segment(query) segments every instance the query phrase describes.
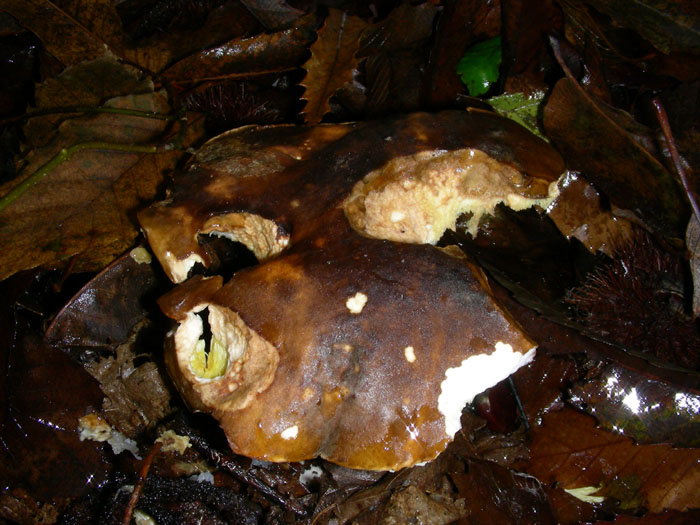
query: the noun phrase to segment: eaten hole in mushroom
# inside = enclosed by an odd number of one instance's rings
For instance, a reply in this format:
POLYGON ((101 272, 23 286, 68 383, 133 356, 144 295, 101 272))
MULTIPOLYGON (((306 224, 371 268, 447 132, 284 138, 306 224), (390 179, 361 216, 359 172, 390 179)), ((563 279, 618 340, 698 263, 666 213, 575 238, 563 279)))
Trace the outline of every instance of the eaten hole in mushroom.
MULTIPOLYGON (((320 457, 347 467, 374 470, 395 470, 434 459, 455 436, 463 407, 476 395, 532 360, 536 344, 493 299, 485 273, 458 250, 432 246, 462 213, 472 213, 471 228, 500 201, 517 209, 548 204, 564 165, 551 147, 511 121, 492 114, 451 111, 433 114, 424 113, 365 123, 249 128, 232 131, 209 142, 208 151, 237 151, 228 162, 222 155, 196 155, 186 178, 166 203, 154 205, 140 215, 143 228, 162 265, 196 256, 208 264, 206 251, 194 241, 199 234, 224 235, 249 247, 260 263, 234 272, 230 279, 194 277, 182 283, 159 302, 164 312, 180 324, 167 344, 166 362, 178 388, 191 408, 210 412, 219 421, 233 452, 268 461, 296 461, 320 457), (204 315, 212 330, 208 347, 203 320, 204 315)), ((170 267, 169 276, 178 283, 184 275, 170 267)))
POLYGON ((559 195, 556 181, 546 183, 533 179, 510 166, 499 162, 480 150, 466 148, 452 151, 438 150, 425 151, 392 159, 379 169, 371 172, 355 185, 344 206, 347 219, 358 232, 371 237, 402 242, 436 244, 448 228, 454 230, 457 218, 467 213, 466 231, 474 236, 478 228, 479 220, 486 214, 493 213, 497 204, 502 203, 517 211, 536 206, 545 208, 559 195))

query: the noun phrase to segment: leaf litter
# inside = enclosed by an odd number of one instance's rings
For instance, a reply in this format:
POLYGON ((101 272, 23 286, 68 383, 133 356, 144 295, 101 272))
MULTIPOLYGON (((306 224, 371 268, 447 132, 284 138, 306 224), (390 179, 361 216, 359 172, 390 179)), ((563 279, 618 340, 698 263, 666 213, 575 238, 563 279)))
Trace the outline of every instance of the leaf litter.
MULTIPOLYGON (((299 104, 292 123, 371 118, 392 111, 485 105, 462 90, 454 68, 459 57, 472 43, 501 34, 504 38, 503 95, 527 97, 538 90, 548 95, 527 109, 567 160, 569 182, 555 206, 545 212, 513 217, 499 211, 484 223, 492 233, 476 244, 462 243, 489 270, 497 295, 541 346, 537 359, 513 377, 530 430, 503 384, 482 396, 487 402, 464 410, 461 436, 436 462, 397 473, 348 472, 326 463, 271 465, 231 456, 211 422, 199 417, 175 423, 186 409, 169 392, 169 378, 161 371, 159 343, 133 330, 146 316, 161 324, 151 275, 140 276, 124 258, 77 294, 53 322, 48 337, 83 366, 59 359, 54 346, 37 346, 37 324, 48 324, 56 314, 31 312, 10 293, 3 308, 3 373, 12 387, 2 398, 4 457, 14 458, 2 472, 1 517, 23 522, 101 516, 105 522, 121 522, 129 498, 117 490, 139 472, 138 462, 78 439, 77 419, 103 405, 103 413, 147 450, 165 426, 194 437, 197 449, 183 456, 158 453, 141 495, 142 511, 165 520, 195 516, 254 522, 407 522, 485 521, 556 523, 603 520, 627 521, 636 513, 648 521, 692 519, 697 500, 697 373, 663 364, 641 352, 638 339, 611 346, 605 336, 578 325, 564 299, 571 286, 619 255, 613 248, 638 229, 650 230, 676 250, 685 237, 693 274, 697 273, 697 245, 683 195, 654 136, 655 123, 642 114, 647 89, 662 91, 679 134, 681 153, 690 160, 697 146, 692 123, 680 119, 686 100, 669 94, 698 80, 695 36, 683 5, 651 23, 632 7, 610 11, 599 2, 556 2, 534 9, 524 3, 478 5, 464 0, 454 12, 440 2, 376 6, 370 15, 364 6, 315 10, 299 2, 210 2, 186 30, 175 18, 167 28, 128 34, 119 16, 133 8, 130 27, 156 27, 154 13, 140 19, 138 0, 128 0, 116 9, 110 1, 79 10, 76 2, 5 2, 0 8, 39 37, 52 61, 36 87, 36 107, 29 110, 19 179, 2 186, 1 196, 62 150, 83 142, 161 146, 178 140, 177 111, 186 97, 236 79, 251 89, 271 85, 299 104), (567 35, 559 63, 570 70, 562 79, 543 35, 567 35), (520 228, 518 243, 501 253, 488 243, 520 228), (647 55, 635 56, 619 35, 633 33, 647 55), (182 472, 201 476, 209 469, 213 485, 182 479, 182 472), (63 487, 47 474, 56 470, 71 473, 63 487), (481 24, 449 26, 466 12, 481 24), (72 387, 51 379, 57 366, 72 387), (106 510, 95 503, 111 494, 113 505, 106 510), (567 269, 550 264, 566 253, 567 269), (168 116, 165 120, 143 118, 138 112, 168 116), (298 480, 303 472, 311 472, 307 488, 298 480), (54 401, 34 402, 47 391, 54 401), (122 298, 123 313, 111 305, 122 298), (522 269, 505 261, 525 261, 522 269)), ((185 148, 203 140, 202 116, 190 114, 183 148, 159 154, 95 150, 76 153, 0 213, 1 278, 38 266, 97 271, 131 248, 139 234, 132 215, 167 186, 167 173, 186 158, 185 148)), ((239 97, 237 113, 264 118, 259 97, 239 97)), ((29 289, 23 273, 1 282, 3 289, 29 289)), ((45 289, 40 296, 55 302, 57 291, 45 289)), ((198 110, 207 113, 212 105, 206 98, 198 110)), ((651 13, 660 6, 644 1, 651 13)))

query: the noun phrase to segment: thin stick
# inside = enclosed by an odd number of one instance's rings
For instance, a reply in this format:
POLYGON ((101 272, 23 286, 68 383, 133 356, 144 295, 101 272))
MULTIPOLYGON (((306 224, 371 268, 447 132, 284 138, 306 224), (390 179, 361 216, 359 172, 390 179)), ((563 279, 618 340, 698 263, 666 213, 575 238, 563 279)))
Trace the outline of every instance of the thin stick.
POLYGON ((523 422, 525 427, 526 431, 530 430, 531 426, 529 422, 520 398, 516 387, 511 374, 508 378, 508 383, 511 391, 514 397, 523 422))
POLYGON ((655 97, 652 102, 658 120, 660 124, 676 170, 690 202, 694 214, 697 220, 700 221, 700 208, 694 194, 691 189, 686 173, 677 150, 666 112, 659 98, 655 97))
POLYGON ((145 458, 139 473, 139 479, 135 486, 128 504, 122 521, 123 525, 129 525, 135 508, 146 481, 152 462, 162 446, 162 442, 155 442, 148 456, 145 458))
POLYGON ((179 434, 187 436, 194 448, 198 450, 208 458, 216 467, 229 473, 239 480, 254 488, 267 498, 277 504, 297 515, 303 516, 308 512, 297 502, 284 497, 256 476, 252 470, 244 467, 236 462, 231 456, 217 450, 187 424, 182 420, 177 426, 176 430, 179 434))

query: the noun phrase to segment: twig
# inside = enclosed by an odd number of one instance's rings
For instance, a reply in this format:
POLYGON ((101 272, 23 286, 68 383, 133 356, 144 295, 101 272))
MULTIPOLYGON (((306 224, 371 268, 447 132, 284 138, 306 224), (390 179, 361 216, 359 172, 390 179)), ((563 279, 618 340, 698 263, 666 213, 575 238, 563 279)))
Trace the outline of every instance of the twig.
POLYGON ((652 101, 652 105, 654 108, 672 158, 674 166, 689 200, 695 216, 698 221, 700 221, 700 208, 694 194, 691 189, 686 173, 677 150, 666 112, 659 98, 655 97, 652 101))
POLYGON ((513 395, 522 420, 526 431, 529 431, 531 427, 517 389, 511 374, 508 378, 509 387, 513 395))
POLYGON ((129 525, 135 508, 146 481, 152 462, 162 446, 162 442, 155 442, 149 454, 144 460, 139 473, 139 479, 135 486, 128 504, 122 521, 123 525, 129 525))
POLYGON ((190 440, 191 444, 208 458, 216 467, 229 473, 241 481, 251 486, 257 490, 268 499, 299 516, 305 516, 308 512, 302 507, 297 502, 284 497, 257 477, 252 470, 237 463, 229 456, 215 449, 200 435, 191 428, 183 421, 178 421, 176 431, 180 434, 187 436, 190 440))

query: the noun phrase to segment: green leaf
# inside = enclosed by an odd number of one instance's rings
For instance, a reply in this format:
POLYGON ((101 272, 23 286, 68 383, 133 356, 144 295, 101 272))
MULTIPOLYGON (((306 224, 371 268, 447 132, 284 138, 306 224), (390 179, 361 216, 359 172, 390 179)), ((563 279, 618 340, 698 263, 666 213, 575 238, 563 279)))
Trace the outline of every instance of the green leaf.
POLYGON ((517 122, 539 137, 548 140, 539 129, 537 117, 540 104, 544 98, 544 92, 538 91, 526 97, 522 92, 503 94, 490 98, 488 102, 496 112, 517 122))
POLYGON ((479 96, 484 94, 488 91, 492 84, 498 80, 499 74, 499 68, 501 61, 501 36, 479 42, 468 49, 460 60, 457 65, 456 71, 467 88, 471 96, 479 96))

